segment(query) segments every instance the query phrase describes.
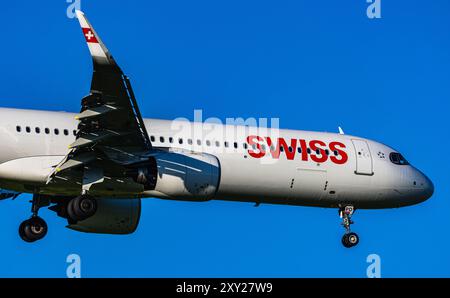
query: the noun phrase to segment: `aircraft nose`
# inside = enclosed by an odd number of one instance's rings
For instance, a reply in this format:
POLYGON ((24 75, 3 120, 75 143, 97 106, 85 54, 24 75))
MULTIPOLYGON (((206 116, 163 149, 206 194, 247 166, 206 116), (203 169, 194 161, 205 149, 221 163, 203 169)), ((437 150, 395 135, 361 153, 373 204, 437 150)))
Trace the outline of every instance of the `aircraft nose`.
POLYGON ((430 179, 425 175, 423 175, 424 177, 425 183, 424 188, 425 194, 427 198, 426 199, 430 198, 433 195, 434 191, 434 185, 430 179))
POLYGON ((417 185, 421 190, 421 200, 424 201, 428 199, 433 195, 434 191, 434 185, 430 179, 424 174, 421 172, 417 170, 417 176, 416 181, 417 185))

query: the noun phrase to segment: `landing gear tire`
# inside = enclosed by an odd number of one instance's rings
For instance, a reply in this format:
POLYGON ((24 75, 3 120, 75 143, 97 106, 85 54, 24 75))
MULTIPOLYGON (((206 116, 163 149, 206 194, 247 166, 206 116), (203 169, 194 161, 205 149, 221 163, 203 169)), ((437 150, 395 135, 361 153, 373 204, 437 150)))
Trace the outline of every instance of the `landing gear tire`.
POLYGON ((21 238, 22 239, 27 242, 31 243, 39 240, 45 237, 47 233, 48 229, 48 227, 45 221, 41 218, 37 216, 35 216, 21 223, 19 227, 19 234, 21 238))
POLYGON ((346 234, 344 234, 342 238, 342 244, 345 246, 343 247, 350 248, 356 246, 359 242, 359 237, 356 233, 352 232, 346 234))
POLYGON ((78 221, 77 218, 77 217, 74 211, 73 204, 74 206, 74 200, 76 199, 71 199, 68 203, 66 209, 67 207, 67 216, 70 224, 70 222, 76 223, 78 221))
POLYGON ((73 199, 68 203, 67 208, 67 213, 70 220, 75 221, 81 221, 86 219, 94 215, 97 209, 97 204, 96 200, 92 197, 87 195, 83 195, 73 199))

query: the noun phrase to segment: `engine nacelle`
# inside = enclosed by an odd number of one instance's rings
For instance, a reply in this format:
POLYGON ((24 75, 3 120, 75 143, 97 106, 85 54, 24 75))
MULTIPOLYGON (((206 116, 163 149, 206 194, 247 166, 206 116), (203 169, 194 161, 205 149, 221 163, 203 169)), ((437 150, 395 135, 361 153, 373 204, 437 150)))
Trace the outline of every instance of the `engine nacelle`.
POLYGON ((76 224, 71 224, 66 227, 77 231, 89 233, 112 234, 131 234, 137 229, 139 222, 141 211, 141 199, 117 198, 99 198, 97 201, 97 211, 93 216, 85 220, 77 222, 76 224))
POLYGON ((217 157, 209 154, 188 152, 180 150, 178 151, 161 152, 154 156, 157 167, 157 175, 154 190, 144 192, 147 195, 167 199, 197 201, 206 201, 212 199, 215 195, 219 187, 220 179, 220 165, 217 157))

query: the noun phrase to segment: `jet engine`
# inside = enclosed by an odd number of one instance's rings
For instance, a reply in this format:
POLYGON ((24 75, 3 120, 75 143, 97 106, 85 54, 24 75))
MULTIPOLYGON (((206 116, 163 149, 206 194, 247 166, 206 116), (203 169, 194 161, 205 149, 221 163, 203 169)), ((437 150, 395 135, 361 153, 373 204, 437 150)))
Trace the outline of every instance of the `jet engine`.
POLYGON ((97 209, 94 215, 84 220, 69 225, 66 227, 77 231, 89 233, 112 234, 131 234, 137 229, 139 222, 141 211, 141 199, 133 198, 97 198, 97 209))
POLYGON ((145 191, 145 196, 152 196, 165 199, 197 201, 206 201, 212 199, 215 195, 219 187, 220 181, 220 167, 219 160, 214 156, 210 154, 193 152, 180 150, 177 151, 173 150, 159 153, 154 156, 156 162, 157 174, 153 190, 145 191))

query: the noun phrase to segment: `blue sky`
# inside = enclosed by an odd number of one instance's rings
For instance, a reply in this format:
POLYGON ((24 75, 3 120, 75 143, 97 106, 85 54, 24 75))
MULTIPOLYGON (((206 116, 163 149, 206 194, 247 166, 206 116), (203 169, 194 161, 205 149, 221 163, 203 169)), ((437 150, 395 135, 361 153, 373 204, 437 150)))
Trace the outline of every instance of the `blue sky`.
MULTIPOLYGON (((450 192, 448 186, 448 163, 450 95, 450 4, 447 0, 425 1, 412 0, 390 1, 382 0, 382 19, 370 20, 366 15, 367 1, 180 1, 85 1, 81 2, 82 8, 122 68, 130 77, 144 117, 171 119, 179 117, 192 118, 194 109, 203 109, 204 117, 217 117, 223 120, 228 117, 278 117, 282 128, 328 131, 336 131, 339 124, 347 133, 377 140, 397 148, 407 159, 431 178, 436 188, 433 198, 418 206, 388 210, 357 210, 354 229, 362 237, 359 246, 348 251, 339 244, 343 231, 335 209, 262 205, 255 209, 252 204, 214 201, 203 203, 174 202, 150 199, 144 201, 140 226, 135 234, 124 236, 93 235, 74 232, 65 228, 65 221, 46 209, 40 212, 50 225, 46 240, 30 245, 21 241, 17 234, 18 224, 30 215, 29 195, 23 195, 15 201, 0 201, 0 217, 3 223, 0 250, 0 277, 65 277, 67 255, 74 253, 81 255, 83 277, 218 277, 366 277, 367 255, 380 254, 382 277, 450 277, 450 192)), ((67 1, 11 1, 3 3, 1 23, 4 40, 0 48, 1 74, 0 106, 78 112, 81 98, 89 92, 92 67, 91 60, 77 21, 66 17, 67 1)))

